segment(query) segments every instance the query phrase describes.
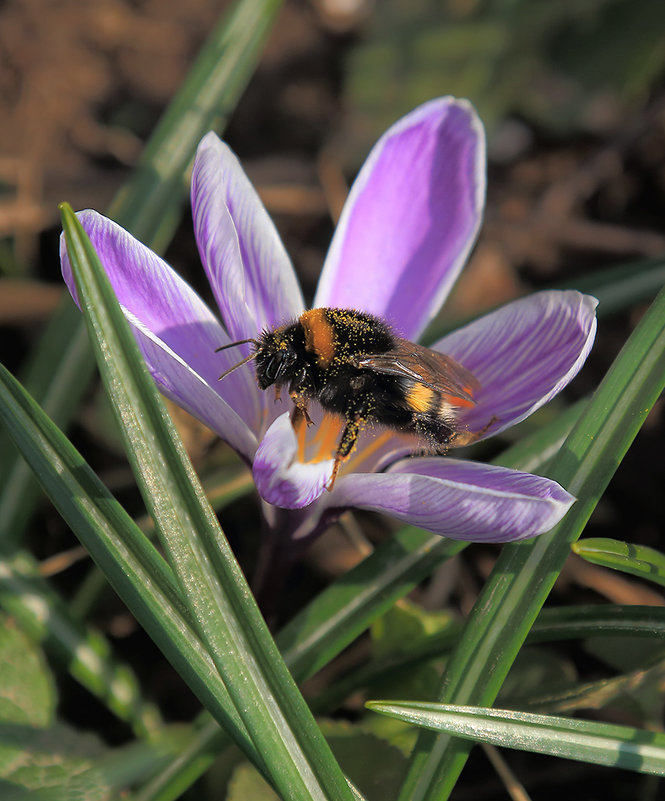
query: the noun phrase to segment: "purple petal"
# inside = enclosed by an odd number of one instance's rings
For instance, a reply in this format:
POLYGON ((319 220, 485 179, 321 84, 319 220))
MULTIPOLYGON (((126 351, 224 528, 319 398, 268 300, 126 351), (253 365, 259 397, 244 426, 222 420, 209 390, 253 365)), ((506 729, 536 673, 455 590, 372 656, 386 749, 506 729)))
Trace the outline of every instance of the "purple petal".
POLYGON ((298 509, 309 505, 325 492, 325 487, 332 474, 333 463, 332 459, 316 463, 304 463, 297 460, 298 444, 288 413, 284 413, 274 421, 261 442, 255 456, 253 471, 254 478, 257 489, 264 500, 278 507, 289 509, 298 509))
POLYGON ((233 408, 197 372, 172 350, 155 334, 142 326, 129 312, 124 310, 149 370, 159 389, 164 395, 198 419, 214 431, 233 448, 251 462, 258 443, 255 435, 233 408))
POLYGON ((263 328, 274 328, 298 316, 304 308, 303 298, 289 258, 270 218, 235 155, 214 133, 209 132, 199 145, 193 170, 191 195, 195 232, 200 254, 224 322, 232 338, 239 339, 257 336, 263 328))
POLYGON ((525 539, 546 532, 558 523, 574 501, 573 497, 557 484, 545 478, 500 467, 439 457, 404 459, 384 474, 351 474, 338 479, 328 505, 359 508, 380 511, 403 521, 454 539, 501 542, 525 539))
POLYGON ((596 331, 595 298, 575 291, 544 291, 518 300, 448 335, 432 347, 452 356, 473 373, 482 387, 476 394, 477 405, 462 416, 461 420, 472 431, 480 431, 496 419, 483 436, 490 436, 521 421, 552 398, 568 384, 581 368, 592 346, 596 331))
POLYGON ((340 219, 322 274, 314 305, 356 308, 377 314, 395 325, 399 334, 415 340, 442 304, 468 256, 481 220, 485 191, 485 145, 483 127, 468 101, 444 97, 425 103, 392 126, 375 145, 354 183, 340 219))
MULTIPOLYGON (((239 357, 230 350, 215 354, 215 348, 228 342, 228 337, 206 304, 166 263, 114 222, 88 209, 77 215, 93 244, 108 275, 119 302, 132 326, 154 377, 165 393, 177 403, 194 414, 248 458, 257 445, 252 430, 257 431, 262 417, 262 399, 251 371, 238 371, 219 383, 217 377, 239 357)), ((61 241, 61 259, 63 275, 73 297, 77 300, 73 277, 63 237, 61 241)))

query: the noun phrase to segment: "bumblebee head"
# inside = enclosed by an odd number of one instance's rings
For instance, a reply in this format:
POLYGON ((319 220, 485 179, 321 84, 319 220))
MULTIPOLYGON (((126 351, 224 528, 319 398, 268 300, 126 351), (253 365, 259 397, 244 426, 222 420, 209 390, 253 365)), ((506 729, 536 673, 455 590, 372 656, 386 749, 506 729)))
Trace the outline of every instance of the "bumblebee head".
POLYGON ((289 380, 295 372, 299 357, 291 337, 287 335, 287 331, 265 332, 257 344, 254 356, 256 363, 256 378, 260 389, 264 390, 276 383, 283 383, 289 380))
POLYGON ((258 339, 247 339, 233 342, 216 349, 216 352, 242 344, 251 343, 255 347, 252 353, 227 370, 220 376, 219 381, 241 366, 252 360, 256 362, 256 377, 260 389, 264 390, 276 383, 285 383, 295 374, 300 358, 296 340, 296 326, 290 326, 272 331, 264 331, 258 339))

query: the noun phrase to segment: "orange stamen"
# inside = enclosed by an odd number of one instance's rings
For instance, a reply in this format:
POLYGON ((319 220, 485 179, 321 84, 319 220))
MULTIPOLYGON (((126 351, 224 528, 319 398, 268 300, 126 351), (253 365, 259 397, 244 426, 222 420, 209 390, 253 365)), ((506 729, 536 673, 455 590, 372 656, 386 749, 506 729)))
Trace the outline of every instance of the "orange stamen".
POLYGON ((336 451, 341 430, 341 421, 337 418, 326 413, 318 426, 315 434, 310 443, 314 451, 312 458, 308 461, 315 462, 324 461, 331 458, 336 451))
POLYGON ((305 462, 306 435, 307 429, 308 428, 306 419, 303 415, 298 421, 295 428, 298 445, 298 462, 305 462))
POLYGON ((391 431, 385 431, 374 438, 371 443, 356 450, 347 461, 347 465, 353 463, 353 470, 357 471, 358 466, 360 465, 386 444, 391 439, 396 439, 396 433, 391 431))

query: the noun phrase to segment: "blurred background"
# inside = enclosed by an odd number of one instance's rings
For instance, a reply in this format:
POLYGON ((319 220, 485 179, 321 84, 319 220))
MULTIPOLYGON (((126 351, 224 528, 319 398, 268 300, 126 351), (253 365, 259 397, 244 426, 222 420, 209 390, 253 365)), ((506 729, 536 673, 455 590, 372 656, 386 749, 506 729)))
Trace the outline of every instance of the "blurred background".
MULTIPOLYGON (((561 0, 555 3, 515 0, 286 0, 269 38, 259 66, 224 132, 275 220, 310 299, 348 187, 373 142, 395 120, 421 102, 446 93, 470 98, 487 127, 489 148, 488 205, 479 242, 449 304, 434 328, 442 329, 527 292, 553 286, 590 290, 604 283, 608 268, 621 268, 627 276, 663 263, 665 242, 665 4, 648 0, 561 0)), ((60 299, 58 201, 104 211, 130 174, 144 144, 186 74, 207 34, 230 4, 214 0, 109 0, 4 0, 0 14, 0 360, 17 374, 60 299)), ((587 535, 611 536, 662 548, 665 514, 662 502, 663 406, 658 403, 587 528, 587 535)), ((111 489, 120 494, 133 485, 101 391, 92 385, 70 435, 111 489)), ((655 292, 652 285, 627 308, 602 307, 597 346, 567 395, 525 424, 534 427, 595 388, 655 292)), ((573 559, 557 589, 559 597, 664 604, 659 592, 573 559)), ((323 538, 309 557, 312 576, 304 576, 289 605, 296 609, 311 582, 339 573, 359 558, 363 548, 346 535, 323 538)), ((469 549, 446 581, 455 604, 464 612, 495 557, 493 549, 469 549)), ((209 300, 186 208, 178 233, 166 253, 166 259, 209 300)), ((73 538, 56 514, 44 505, 28 540, 42 559, 74 545, 73 538)), ((101 613, 98 624, 130 654, 137 645, 136 625, 113 606, 101 613)), ((196 464, 204 466, 219 447, 210 434, 180 415, 179 420, 196 464)), ((244 499, 229 509, 222 523, 242 555, 252 561, 244 499)), ((192 698, 170 699, 173 716, 191 718, 192 698)), ((75 586, 81 575, 75 566, 58 579, 64 589, 75 586)), ((386 527, 369 516, 362 520, 365 535, 386 527)), ((163 690, 178 680, 160 675, 155 684, 163 690)))

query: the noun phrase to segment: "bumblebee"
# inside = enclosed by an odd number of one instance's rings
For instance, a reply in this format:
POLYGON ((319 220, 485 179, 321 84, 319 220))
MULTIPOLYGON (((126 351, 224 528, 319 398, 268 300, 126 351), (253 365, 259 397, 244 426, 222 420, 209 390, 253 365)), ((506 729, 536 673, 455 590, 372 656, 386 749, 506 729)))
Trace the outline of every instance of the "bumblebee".
POLYGON ((249 361, 255 361, 256 377, 260 389, 265 390, 274 385, 277 399, 285 385, 293 402, 292 425, 313 424, 308 413, 309 401, 317 401, 323 409, 342 418, 346 422, 336 451, 334 466, 328 489, 332 488, 341 463, 351 454, 364 425, 377 425, 416 436, 427 452, 442 453, 452 446, 467 445, 480 435, 463 430, 458 421, 459 412, 474 406, 479 384, 472 374, 452 358, 396 336, 385 321, 368 313, 340 308, 316 308, 302 313, 296 321, 262 333, 257 339, 245 339, 222 346, 217 351, 247 343, 254 345, 253 352, 222 375, 219 380, 249 361))

